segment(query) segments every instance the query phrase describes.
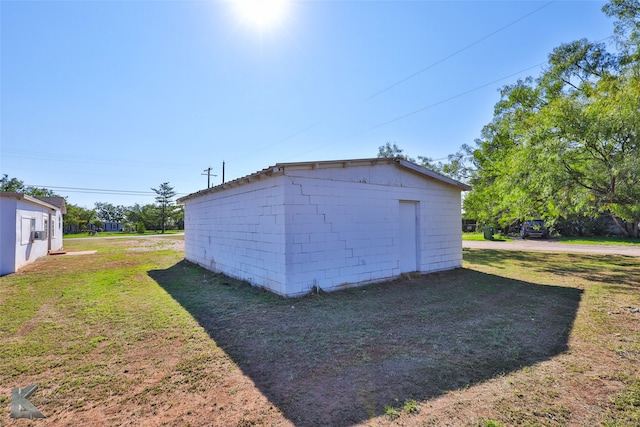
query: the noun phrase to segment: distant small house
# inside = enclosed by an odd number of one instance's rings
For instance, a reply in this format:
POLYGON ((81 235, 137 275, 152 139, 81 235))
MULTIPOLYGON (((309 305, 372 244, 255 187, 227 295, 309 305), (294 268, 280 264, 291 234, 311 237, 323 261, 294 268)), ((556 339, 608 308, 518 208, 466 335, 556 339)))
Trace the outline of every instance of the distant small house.
POLYGON ((63 241, 63 215, 66 211, 66 205, 64 199, 59 197, 48 197, 36 198, 20 193, 0 192, 0 275, 12 274, 20 268, 53 251, 61 250, 63 241))
POLYGON ((327 291, 394 278, 406 272, 432 272, 462 267, 461 228, 461 192, 470 188, 466 185, 405 160, 376 158, 356 160, 289 163, 281 163, 245 177, 180 198, 178 202, 185 205, 185 258, 207 269, 245 280, 285 296, 301 296, 317 288, 327 291))
POLYGON ((118 232, 123 231, 123 227, 121 222, 104 222, 103 225, 103 231, 110 232, 118 232))

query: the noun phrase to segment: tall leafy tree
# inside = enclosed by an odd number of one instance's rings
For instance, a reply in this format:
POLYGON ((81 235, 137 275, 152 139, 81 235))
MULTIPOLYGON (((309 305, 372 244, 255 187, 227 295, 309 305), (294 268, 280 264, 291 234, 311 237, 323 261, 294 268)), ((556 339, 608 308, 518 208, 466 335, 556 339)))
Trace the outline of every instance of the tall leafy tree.
POLYGON ((389 141, 384 145, 379 147, 377 157, 380 158, 400 158, 412 162, 416 163, 416 160, 412 158, 405 154, 403 149, 399 148, 395 142, 392 145, 389 141))
POLYGON ((161 222, 161 212, 157 206, 152 204, 146 204, 141 207, 140 216, 141 214, 142 221, 146 229, 151 230, 157 230, 162 227, 161 222))
POLYGON ((125 219, 130 227, 138 227, 141 223, 146 231, 146 229, 152 230, 150 229, 158 230, 160 219, 158 207, 152 204, 143 205, 137 204, 133 204, 135 205, 125 208, 125 219))
POLYGON ((66 232, 72 232, 87 231, 89 224, 95 224, 97 219, 95 210, 85 208, 71 204, 67 204, 67 212, 64 216, 64 223, 66 232))
POLYGON ((465 182, 470 178, 471 172, 469 159, 472 157, 473 148, 465 144, 460 149, 457 153, 448 156, 448 162, 444 163, 434 161, 431 157, 418 156, 417 160, 405 154, 403 150, 394 143, 387 142, 385 145, 379 147, 377 157, 380 158, 400 158, 412 162, 460 181, 465 182))
POLYGON ((168 182, 163 182, 157 189, 153 188, 152 189, 157 195, 155 199, 160 214, 161 224, 162 233, 165 233, 167 219, 169 215, 173 201, 173 197, 177 194, 168 182))
POLYGON ((2 178, 0 180, 0 191, 5 192, 23 193, 25 191, 25 187, 23 181, 19 180, 16 178, 9 178, 7 174, 3 174, 2 178))
POLYGON ((608 16, 617 19, 614 23, 614 35, 619 49, 621 53, 622 63, 627 64, 640 61, 640 21, 637 16, 640 10, 640 0, 610 0, 603 8, 604 13, 608 16))
POLYGON ((527 79, 503 88, 492 122, 485 127, 474 151, 475 172, 470 180, 474 190, 465 200, 465 210, 484 222, 508 223, 512 219, 543 215, 553 218, 580 215, 594 216, 609 213, 629 236, 637 236, 640 219, 640 71, 638 56, 640 9, 638 0, 613 0, 603 8, 606 13, 616 18, 616 32, 620 39, 618 53, 609 53, 603 44, 580 40, 561 45, 550 54, 547 67, 538 79, 527 79), (626 30, 627 38, 621 37, 626 30))
POLYGON ((182 205, 176 205, 178 206, 173 206, 173 208, 171 214, 171 218, 174 225, 178 230, 183 230, 184 228, 184 206, 182 205))
POLYGON ((7 174, 3 174, 2 178, 0 178, 0 191, 4 192, 8 192, 23 193, 35 197, 61 197, 52 190, 48 189, 31 186, 25 186, 24 182, 16 178, 9 178, 7 174))
POLYGON ((96 202, 94 206, 97 216, 101 221, 106 222, 122 222, 125 216, 125 212, 126 208, 120 205, 114 205, 110 203, 96 202))
POLYGON ((379 147, 378 157, 401 157, 469 184, 474 188, 464 199, 465 214, 485 224, 497 224, 504 227, 515 221, 541 216, 553 221, 569 217, 573 223, 580 224, 580 217, 593 218, 609 214, 628 236, 637 236, 640 219, 640 75, 640 0, 611 0, 603 8, 604 13, 615 19, 614 31, 618 51, 611 53, 603 43, 594 43, 584 39, 560 45, 550 54, 547 66, 537 79, 527 78, 502 88, 492 121, 484 127, 474 146, 464 145, 443 164, 426 157, 418 157, 418 161, 408 156, 394 143, 379 147))

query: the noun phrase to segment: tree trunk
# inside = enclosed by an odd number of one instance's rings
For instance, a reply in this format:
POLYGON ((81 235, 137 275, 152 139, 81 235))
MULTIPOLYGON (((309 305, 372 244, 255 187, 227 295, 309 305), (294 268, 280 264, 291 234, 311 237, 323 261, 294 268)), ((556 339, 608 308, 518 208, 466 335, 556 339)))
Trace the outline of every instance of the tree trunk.
POLYGON ((639 228, 640 218, 637 218, 632 221, 625 221, 613 214, 610 214, 614 222, 619 228, 627 238, 638 238, 639 236, 638 232, 639 228))

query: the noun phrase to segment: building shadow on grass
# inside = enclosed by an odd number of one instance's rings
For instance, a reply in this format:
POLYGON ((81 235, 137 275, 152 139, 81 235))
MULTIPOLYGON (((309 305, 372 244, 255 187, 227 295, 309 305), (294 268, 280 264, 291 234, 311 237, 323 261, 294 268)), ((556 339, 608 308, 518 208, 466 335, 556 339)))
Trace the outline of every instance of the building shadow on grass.
POLYGON ((581 291, 571 288, 533 284, 465 269, 427 275, 411 276, 385 283, 328 294, 312 295, 299 299, 284 299, 222 275, 209 272, 183 260, 167 270, 150 271, 149 275, 192 315, 216 342, 252 380, 264 395, 296 425, 305 426, 323 425, 346 426, 384 414, 389 407, 401 408, 406 401, 425 401, 452 390, 471 385, 550 358, 565 351, 581 297, 581 291))
POLYGON ((600 283, 609 288, 621 291, 636 292, 640 285, 640 263, 637 257, 618 255, 532 252, 511 251, 507 253, 503 251, 470 249, 464 249, 464 255, 466 260, 474 264, 480 264, 499 268, 506 256, 511 263, 515 263, 524 269, 536 272, 553 274, 559 276, 578 277, 590 282, 600 283))

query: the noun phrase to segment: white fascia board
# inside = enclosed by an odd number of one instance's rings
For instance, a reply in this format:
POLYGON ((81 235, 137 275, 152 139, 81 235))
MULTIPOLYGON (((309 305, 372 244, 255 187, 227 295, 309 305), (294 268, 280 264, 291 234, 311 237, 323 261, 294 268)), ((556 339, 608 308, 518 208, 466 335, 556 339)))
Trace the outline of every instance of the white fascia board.
POLYGON ((61 209, 53 205, 43 201, 31 196, 22 193, 2 192, 0 194, 1 197, 14 198, 18 200, 22 200, 31 203, 56 211, 61 209))

